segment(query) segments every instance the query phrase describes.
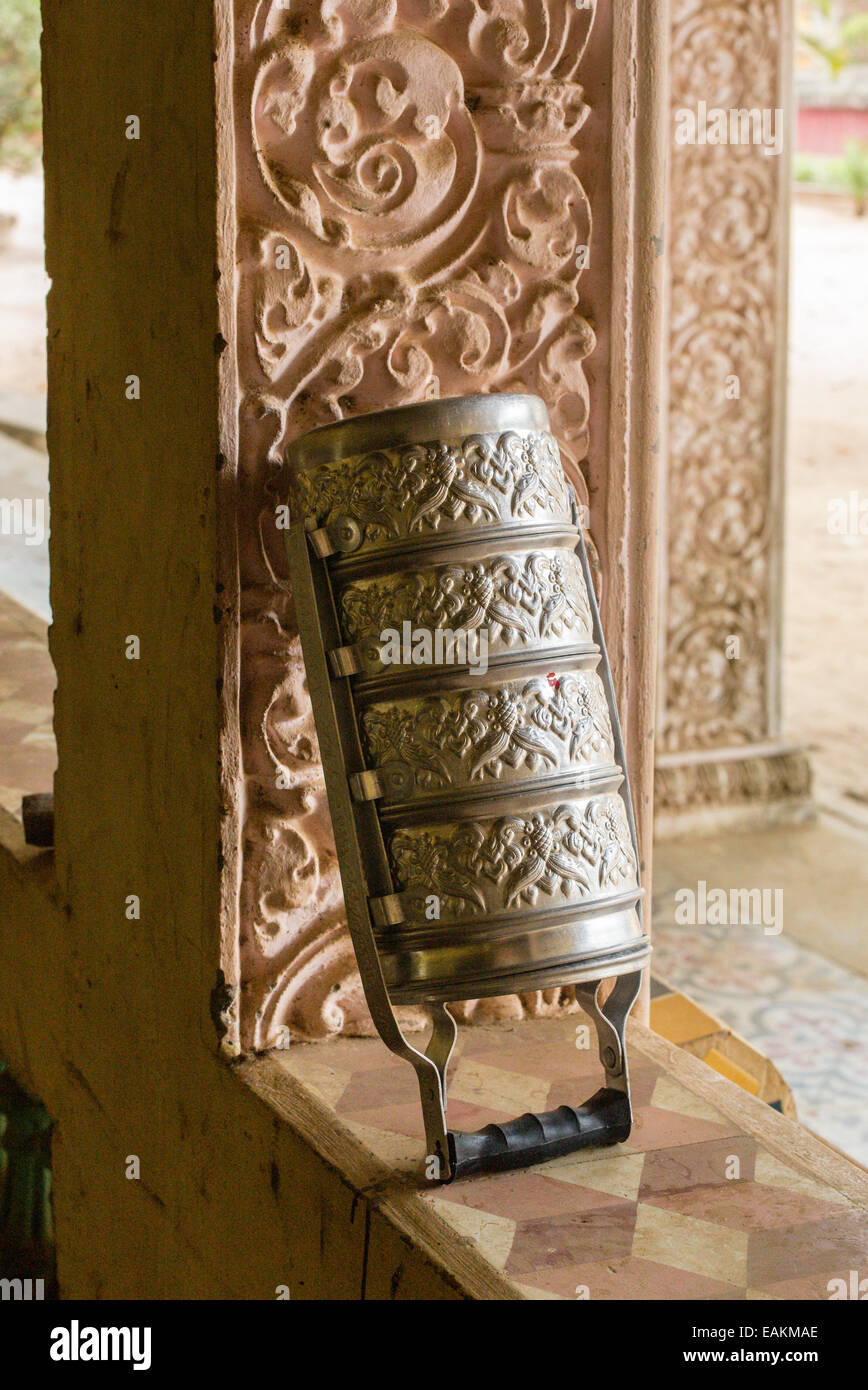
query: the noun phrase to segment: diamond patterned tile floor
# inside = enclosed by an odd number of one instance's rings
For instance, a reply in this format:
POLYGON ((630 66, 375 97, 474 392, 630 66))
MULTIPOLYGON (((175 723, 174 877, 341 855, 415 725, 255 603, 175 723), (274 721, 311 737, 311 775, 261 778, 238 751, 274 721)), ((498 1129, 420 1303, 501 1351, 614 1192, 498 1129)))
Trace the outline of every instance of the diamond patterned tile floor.
MULTIPOLYGON (((636 1117, 632 1138, 614 1150, 585 1150, 530 1170, 469 1179, 431 1190, 418 1177, 424 1145, 414 1075, 376 1040, 341 1039, 325 1048, 297 1046, 277 1055, 280 1065, 306 1084, 390 1171, 383 1183, 416 1186, 424 1201, 511 1281, 520 1295, 531 1299, 827 1299, 831 1278, 868 1275, 868 1177, 798 1127, 708 1071, 702 1064, 636 1026, 632 1028, 631 1075, 636 1117)), ((600 1082, 597 1057, 575 1049, 576 1018, 462 1029, 450 1077, 450 1124, 470 1128, 510 1117, 529 1107, 549 1108, 591 1093, 600 1082)))

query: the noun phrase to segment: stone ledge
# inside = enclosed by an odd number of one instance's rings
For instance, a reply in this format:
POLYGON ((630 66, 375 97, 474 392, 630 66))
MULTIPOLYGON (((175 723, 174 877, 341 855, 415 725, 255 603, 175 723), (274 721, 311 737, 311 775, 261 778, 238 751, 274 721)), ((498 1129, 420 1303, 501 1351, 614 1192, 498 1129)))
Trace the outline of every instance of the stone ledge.
MULTIPOLYGON (((794 1122, 777 1113, 637 1023, 630 1026, 636 1124, 629 1143, 610 1150, 586 1150, 539 1167, 432 1188, 421 1177, 423 1138, 414 1074, 377 1040, 340 1038, 327 1045, 300 1045, 241 1066, 239 1075, 404 1236, 422 1249, 470 1298, 573 1299, 585 1288, 592 1299, 826 1299, 828 1280, 865 1266, 868 1235, 868 1174, 794 1122)), ((596 1058, 575 1048, 576 1018, 463 1028, 450 1081, 450 1122, 465 1129, 584 1097, 598 1085, 596 1058)))
POLYGON ((790 824, 814 819, 816 812, 811 800, 812 772, 807 750, 797 745, 770 742, 760 744, 656 754, 654 778, 655 836, 659 839, 717 833, 723 829, 764 828, 771 824, 790 824))
MULTIPOLYGON (((53 883, 53 856, 27 850, 14 819, 5 815, 0 976, 14 967, 25 994, 40 996, 24 1035, 14 1001, 0 989, 0 1044, 19 1076, 59 1120, 58 1223, 61 1292, 64 1297, 269 1298, 276 1284, 288 1282, 294 1299, 452 1300, 593 1299, 826 1299, 829 1279, 867 1276, 868 1173, 638 1023, 629 1028, 636 1126, 627 1145, 581 1152, 532 1169, 430 1188, 419 1177, 424 1143, 414 1075, 377 1040, 340 1038, 227 1066, 198 1042, 167 1088, 144 1055, 123 1092, 112 1088, 110 1061, 84 1032, 54 1050, 55 1024, 66 1016, 65 921, 53 883), (119 1154, 141 1152, 148 1177, 140 1194, 123 1181, 119 1154), (189 1149, 182 1174, 175 1163, 179 1143, 189 1149), (154 1098, 159 1098, 161 1129, 153 1133, 154 1098)), ((462 1028, 450 1085, 450 1122, 466 1128, 589 1095, 600 1082, 596 1057, 574 1046, 581 1016, 462 1028)))
MULTIPOLYGON (((409 1152, 394 1166, 339 1120, 313 1081, 314 1074, 322 1087, 324 1060, 318 1060, 322 1053, 343 1051, 344 1039, 332 1044, 299 1045, 307 1055, 297 1075, 283 1067, 278 1053, 239 1065, 238 1076, 354 1190, 357 1199, 364 1202, 414 1250, 443 1273, 443 1298, 451 1285, 459 1297, 477 1299, 520 1299, 522 1293, 504 1276, 484 1250, 480 1250, 437 1211, 413 1176, 413 1162, 409 1152)), ((386 1052, 381 1043, 365 1040, 371 1048, 386 1052)), ((369 1296, 365 1287, 360 1297, 369 1296)), ((421 1150, 421 1134, 417 1147, 421 1150)))

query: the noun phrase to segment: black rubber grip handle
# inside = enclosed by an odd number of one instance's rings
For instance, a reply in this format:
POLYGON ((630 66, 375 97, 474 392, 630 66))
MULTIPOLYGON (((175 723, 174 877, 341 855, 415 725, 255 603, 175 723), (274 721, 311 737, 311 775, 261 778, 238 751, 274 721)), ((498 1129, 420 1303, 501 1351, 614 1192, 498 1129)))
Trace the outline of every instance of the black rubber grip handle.
POLYGON ((629 1097, 622 1092, 604 1088, 579 1107, 561 1106, 554 1110, 538 1114, 528 1113, 503 1124, 490 1124, 475 1132, 448 1132, 448 1138, 452 1171, 449 1181, 477 1173, 497 1172, 536 1164, 585 1147, 610 1145, 628 1139, 631 1130, 632 1118, 629 1097))

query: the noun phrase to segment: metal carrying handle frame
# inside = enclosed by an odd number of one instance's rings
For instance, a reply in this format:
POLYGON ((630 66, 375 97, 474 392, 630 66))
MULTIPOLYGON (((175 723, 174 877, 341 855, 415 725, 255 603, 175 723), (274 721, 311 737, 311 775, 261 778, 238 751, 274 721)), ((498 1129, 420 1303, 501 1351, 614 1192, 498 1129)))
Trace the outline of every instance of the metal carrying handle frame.
MULTIPOLYGON (((530 1165, 584 1147, 619 1143, 629 1136, 632 1120, 625 1040, 626 1019, 641 987, 642 969, 618 976, 605 1003, 599 1001, 600 980, 575 985, 576 993, 595 1025, 607 1085, 581 1106, 522 1116, 472 1133, 446 1129, 447 1069, 457 1036, 457 1024, 443 1001, 431 1001, 432 1030, 424 1053, 408 1043, 398 1023, 383 972, 372 923, 368 879, 357 835, 357 816, 377 817, 372 803, 353 799, 350 778, 365 771, 347 673, 336 675, 330 669, 327 649, 338 650, 342 644, 327 558, 342 547, 339 540, 310 518, 293 524, 286 534, 297 620, 327 788, 349 929, 371 1017, 386 1047, 415 1067, 420 1093, 427 1145, 426 1175, 431 1181, 450 1182, 457 1177, 530 1165), (348 768, 345 741, 352 741, 358 767, 348 768)), ((571 488, 580 557, 592 615, 594 636, 608 677, 605 683, 615 743, 615 754, 623 771, 628 822, 638 867, 638 848, 620 729, 597 605, 574 492, 571 488)))
POLYGON ((476 1173, 501 1171, 536 1164, 585 1147, 610 1145, 627 1139, 633 1125, 625 1037, 626 1019, 640 989, 642 970, 618 976, 607 1000, 601 1004, 598 996, 603 980, 575 987, 584 1009, 596 1025, 600 1058, 605 1069, 606 1085, 580 1107, 562 1105, 555 1110, 539 1113, 527 1113, 505 1124, 491 1124, 476 1132, 448 1132, 450 1169, 447 1181, 476 1173))

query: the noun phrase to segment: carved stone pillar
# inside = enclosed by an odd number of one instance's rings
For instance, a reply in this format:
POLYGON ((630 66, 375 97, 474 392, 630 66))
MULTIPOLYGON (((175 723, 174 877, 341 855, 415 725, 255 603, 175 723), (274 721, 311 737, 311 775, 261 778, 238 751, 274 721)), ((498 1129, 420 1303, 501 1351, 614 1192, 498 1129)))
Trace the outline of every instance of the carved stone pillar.
POLYGON ((662 628, 655 800, 658 830, 725 814, 801 805, 811 786, 805 754, 782 744, 780 699, 784 440, 786 400, 787 296, 791 110, 790 92, 791 0, 673 0, 670 57, 672 118, 669 229, 669 458, 664 511, 669 535, 662 548, 662 628), (731 143, 733 135, 750 134, 752 143, 731 143), (758 125, 750 112, 768 113, 758 125))
MULTIPOLYGON (((586 502, 644 846, 649 838, 654 657, 656 404, 660 293, 654 239, 661 229, 664 19, 636 14, 631 0, 497 0, 237 0, 235 72, 238 244, 237 312, 239 397, 242 747, 246 798, 241 916, 242 1044, 267 1048, 289 1033, 311 1038, 369 1027, 345 923, 339 876, 283 552, 280 507, 286 496, 285 446, 295 435, 336 418, 431 397, 494 391, 530 391, 545 398, 569 471, 586 502), (629 347, 635 339, 646 348, 637 366, 629 347)), ((560 1008, 561 992, 498 1005, 512 1016, 560 1008)))

